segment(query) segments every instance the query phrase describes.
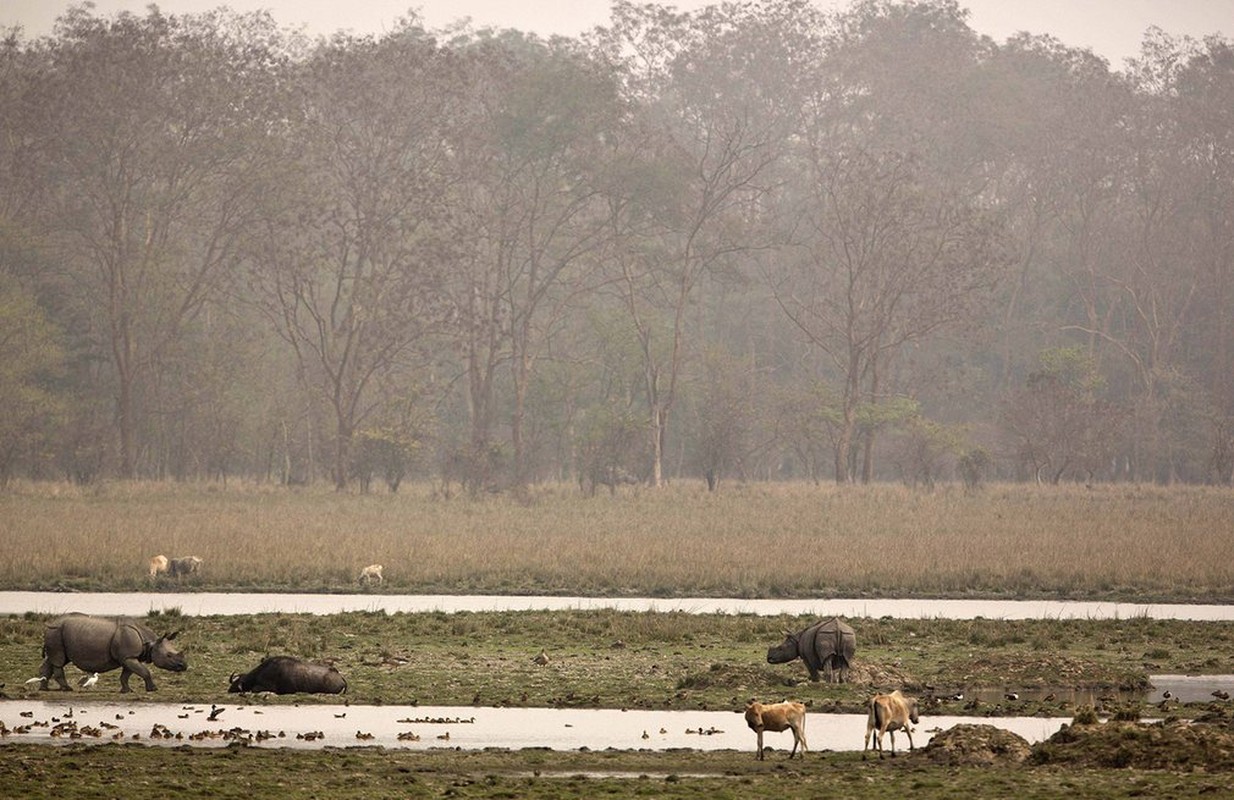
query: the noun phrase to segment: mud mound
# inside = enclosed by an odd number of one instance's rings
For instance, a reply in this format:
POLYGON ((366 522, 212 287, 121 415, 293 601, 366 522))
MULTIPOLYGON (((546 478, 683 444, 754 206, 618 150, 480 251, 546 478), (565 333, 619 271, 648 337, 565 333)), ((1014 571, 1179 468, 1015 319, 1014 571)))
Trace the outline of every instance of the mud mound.
POLYGON ((888 690, 898 688, 913 692, 921 687, 919 681, 907 672, 895 666, 859 661, 850 668, 847 678, 849 682, 853 683, 888 690))
POLYGON ((1018 735, 991 725, 979 724, 959 724, 934 736, 924 750, 925 757, 936 763, 948 765, 989 765, 999 763, 1020 763, 1029 757, 1032 752, 1028 741, 1018 735))
POLYGON ((1170 721, 1158 723, 1111 723, 1065 727, 1048 740, 1032 748, 1031 764, 1067 764, 1088 767, 1101 767, 1182 770, 1234 771, 1234 732, 1225 726, 1183 721, 1170 721))

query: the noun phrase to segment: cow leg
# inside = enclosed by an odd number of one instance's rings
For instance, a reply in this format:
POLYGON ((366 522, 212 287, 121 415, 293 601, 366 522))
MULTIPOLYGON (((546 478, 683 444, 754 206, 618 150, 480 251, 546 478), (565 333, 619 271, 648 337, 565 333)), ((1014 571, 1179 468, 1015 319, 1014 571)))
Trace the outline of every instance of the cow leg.
POLYGON ((804 759, 804 755, 806 751, 807 747, 804 731, 804 722, 792 726, 792 730, 794 737, 794 743, 793 750, 790 754, 790 760, 796 751, 800 742, 801 754, 801 758, 804 759))
POLYGON ((910 746, 910 751, 915 750, 913 743, 911 734, 913 730, 909 727, 905 727, 904 730, 905 734, 908 738, 910 746))
POLYGON ((895 757, 896 753, 895 746, 895 733, 893 728, 889 732, 891 744, 891 757, 895 757))
POLYGON ((131 674, 136 674, 144 680, 146 692, 155 691, 156 688, 149 669, 135 658, 129 658, 124 661, 121 676, 121 692, 126 693, 131 691, 129 684, 129 678, 131 674))
POLYGON ((757 760, 764 760, 763 734, 763 730, 756 731, 757 739, 757 760))

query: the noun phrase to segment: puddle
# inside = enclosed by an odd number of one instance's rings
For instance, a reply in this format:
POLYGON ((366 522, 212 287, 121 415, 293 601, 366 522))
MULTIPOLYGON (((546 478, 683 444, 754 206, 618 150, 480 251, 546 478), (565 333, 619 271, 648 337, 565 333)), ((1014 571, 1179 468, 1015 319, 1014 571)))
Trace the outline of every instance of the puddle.
POLYGON ((618 610, 726 614, 843 616, 852 618, 1037 619, 1043 618, 1122 619, 1142 617, 1199 621, 1234 621, 1234 605, 1143 604, 1087 602, 901 599, 866 599, 619 598, 535 596, 228 593, 73 593, 0 591, 0 614, 22 614, 28 612, 56 614, 78 611, 93 614, 143 616, 152 610, 177 609, 189 616, 283 613, 328 614, 359 611, 396 613, 614 609, 618 610))
POLYGON ((1224 692, 1234 697, 1234 675, 1202 675, 1198 676, 1163 674, 1148 676, 1153 688, 1146 692, 1067 687, 1045 687, 1015 690, 1013 695, 1006 689, 988 687, 966 690, 961 700, 943 698, 944 703, 958 705, 976 700, 983 705, 1005 707, 1020 702, 1058 703, 1060 710, 1070 710, 1083 705, 1101 706, 1119 702, 1138 701, 1157 703, 1167 698, 1179 703, 1208 702, 1220 699, 1213 692, 1224 692))
POLYGON ((1214 696, 1214 692, 1223 692, 1230 696, 1234 696, 1234 675, 1182 675, 1165 674, 1149 676, 1154 689, 1147 694, 1145 699, 1150 702, 1158 702, 1166 698, 1166 691, 1171 699, 1182 703, 1195 702, 1211 702, 1220 698, 1214 696))
MULTIPOLYGON (((54 744, 73 742, 100 743, 119 741, 168 746, 224 746, 237 740, 263 747, 305 748, 368 746, 414 749, 440 748, 479 749, 486 748, 572 750, 638 749, 755 750, 755 736, 738 712, 713 712, 487 708, 483 707, 226 705, 221 708, 203 705, 96 703, 74 706, 64 703, 37 701, 0 701, 0 718, 9 732, 0 741, 54 744)), ((810 751, 848 751, 861 749, 867 716, 855 714, 808 714, 806 730, 810 751)), ((994 717, 979 721, 1012 731, 1033 743, 1055 733, 1071 717, 994 717)), ((914 736, 915 746, 924 746, 935 732, 975 720, 967 716, 923 717, 914 736)), ((778 749, 791 749, 792 733, 765 734, 765 744, 778 749)))

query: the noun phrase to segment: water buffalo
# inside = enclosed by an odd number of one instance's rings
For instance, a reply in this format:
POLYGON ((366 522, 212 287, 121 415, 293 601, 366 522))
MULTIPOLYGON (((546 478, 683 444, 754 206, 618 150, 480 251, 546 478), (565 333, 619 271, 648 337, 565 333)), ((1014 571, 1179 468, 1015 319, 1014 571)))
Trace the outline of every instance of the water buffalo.
POLYGON ((347 683, 335 667, 306 662, 296 658, 284 656, 266 657, 256 668, 245 674, 232 673, 228 692, 271 692, 277 694, 306 693, 318 693, 337 694, 346 692, 347 683))
POLYGON ((44 632, 43 661, 40 671, 40 690, 47 690, 49 679, 54 678, 63 692, 72 690, 64 676, 64 666, 71 662, 83 671, 100 674, 121 667, 121 692, 130 692, 129 679, 131 674, 136 674, 144 680, 147 691, 154 691, 156 687, 146 663, 177 673, 187 668, 185 658, 171 643, 180 631, 157 637, 149 627, 132 619, 118 619, 95 617, 82 614, 69 614, 47 624, 44 632))
POLYGON ((168 564, 168 574, 173 578, 178 578, 199 573, 203 561, 200 557, 194 556, 171 558, 168 564))
POLYGON ((815 624, 796 634, 785 631, 786 638, 780 645, 769 648, 766 661, 775 664, 786 663, 800 657, 807 666, 811 681, 820 680, 820 670, 825 670, 828 682, 844 682, 854 656, 856 639, 854 630, 847 624, 835 617, 815 624))

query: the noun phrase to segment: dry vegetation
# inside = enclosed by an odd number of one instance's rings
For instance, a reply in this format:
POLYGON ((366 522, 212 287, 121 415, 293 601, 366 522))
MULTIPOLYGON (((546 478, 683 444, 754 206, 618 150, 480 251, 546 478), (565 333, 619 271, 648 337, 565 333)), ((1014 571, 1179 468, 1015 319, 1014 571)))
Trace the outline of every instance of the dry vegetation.
POLYGON ((399 494, 358 495, 260 486, 110 483, 84 489, 60 484, 16 484, 0 496, 0 537, 6 552, 0 563, 0 589, 132 589, 146 587, 146 559, 155 553, 202 556, 206 568, 181 589, 353 591, 359 568, 373 561, 385 564, 384 591, 636 595, 832 596, 861 594, 1055 596, 1234 601, 1234 562, 1227 553, 1234 524, 1234 491, 1224 488, 1130 486, 1050 487, 999 484, 971 494, 955 486, 924 493, 897 486, 848 487, 765 484, 738 485, 713 494, 692 483, 657 491, 638 489, 587 499, 571 486, 543 487, 527 498, 493 497, 442 499, 429 486, 408 486, 399 494))

